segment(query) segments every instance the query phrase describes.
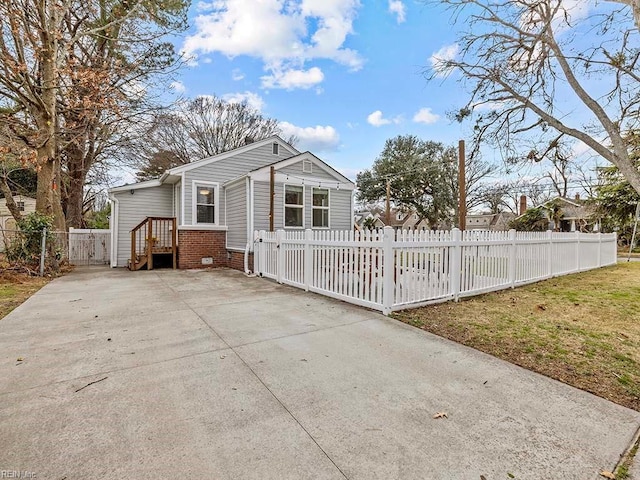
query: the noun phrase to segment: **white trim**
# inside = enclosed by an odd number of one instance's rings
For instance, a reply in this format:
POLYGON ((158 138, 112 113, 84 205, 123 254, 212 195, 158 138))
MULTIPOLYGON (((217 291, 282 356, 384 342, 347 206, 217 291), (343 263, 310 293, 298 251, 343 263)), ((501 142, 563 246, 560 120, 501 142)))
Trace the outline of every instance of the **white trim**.
POLYGON ((331 226, 331 189, 322 187, 311 187, 311 228, 315 230, 330 230, 331 226), (328 213, 327 220, 328 218, 328 224, 326 227, 320 226, 314 226, 313 219, 314 209, 322 210, 326 210, 328 213), (313 201, 313 197, 315 189, 319 190, 323 190, 327 192, 328 205, 327 207, 319 206, 314 206, 313 201))
POLYGON ((250 225, 249 238, 253 238, 253 232, 255 228, 255 184, 254 180, 248 177, 249 181, 250 189, 250 203, 251 207, 250 214, 250 225))
POLYGON ((178 223, 185 224, 185 206, 186 200, 185 185, 186 187, 185 178, 185 173, 183 172, 181 176, 182 176, 181 185, 181 215, 180 222, 178 223))
MULTIPOLYGON (((228 225, 227 220, 227 190, 225 187, 224 192, 225 207, 224 212, 224 225, 228 225)), ((226 248, 226 243, 225 246, 226 248)))
POLYGON ((194 169, 241 154, 254 149, 268 145, 273 143, 277 143, 286 150, 293 155, 298 155, 300 152, 288 144, 278 136, 272 136, 267 138, 223 153, 173 168, 166 171, 165 173, 172 175, 185 172, 194 169))
POLYGON ((110 221, 111 237, 111 256, 110 265, 112 268, 117 266, 117 249, 119 222, 119 200, 114 196, 110 196, 111 207, 111 217, 110 221))
POLYGON ((354 209, 354 203, 355 191, 351 193, 350 198, 350 214, 351 224, 350 229, 354 231, 355 226, 354 209))
POLYGON ((196 226, 216 226, 220 225, 219 207, 220 187, 218 182, 211 182, 199 180, 192 180, 192 219, 191 225, 196 226), (197 223, 197 185, 214 188, 214 223, 197 223))
POLYGON ((197 225, 182 225, 178 226, 178 230, 183 230, 196 231, 200 230, 207 231, 229 231, 227 226, 207 224, 199 224, 197 225))
MULTIPOLYGON (((246 179, 245 184, 246 218, 246 239, 247 243, 251 243, 253 246, 252 239, 252 221, 251 190, 251 182, 249 177, 245 177, 246 179)), ((252 250, 252 247, 249 249, 252 250)))
POLYGON ((276 155, 279 156, 279 146, 278 142, 272 142, 272 155, 276 155))
MULTIPOLYGON (((304 153, 288 158, 270 165, 265 166, 249 172, 249 175, 253 178, 264 180, 265 174, 269 174, 271 166, 278 170, 302 161, 305 160, 309 160, 316 166, 336 179, 333 183, 344 183, 353 187, 356 185, 350 180, 321 159, 309 152, 304 152, 304 153)), ((326 179, 321 179, 325 182, 331 183, 331 181, 326 179)), ((348 188, 345 185, 344 187, 341 184, 341 188, 348 188)))
POLYGON ((247 174, 244 174, 231 180, 229 180, 223 183, 222 186, 226 188, 227 187, 232 185, 242 180, 248 176, 247 174))
MULTIPOLYGON (((304 229, 305 227, 306 214, 305 207, 305 198, 306 190, 304 184, 300 185, 294 184, 283 184, 283 188, 282 221, 282 225, 284 229, 297 230, 304 229), (286 199, 286 186, 302 186, 302 199, 303 201, 301 206, 302 210, 302 226, 286 226, 286 206, 287 208, 286 199)), ((296 205, 290 204, 292 208, 300 208, 296 205)), ((274 220, 274 226, 275 224, 275 218, 274 220)))
POLYGON ((303 159, 302 162, 302 172, 305 173, 313 173, 313 163, 311 160, 307 159, 303 159), (305 169, 305 167, 307 164, 309 168, 305 169))
POLYGON ((114 187, 108 190, 108 192, 113 193, 117 193, 140 189, 156 187, 163 184, 157 179, 133 184, 120 186, 118 187, 114 187))

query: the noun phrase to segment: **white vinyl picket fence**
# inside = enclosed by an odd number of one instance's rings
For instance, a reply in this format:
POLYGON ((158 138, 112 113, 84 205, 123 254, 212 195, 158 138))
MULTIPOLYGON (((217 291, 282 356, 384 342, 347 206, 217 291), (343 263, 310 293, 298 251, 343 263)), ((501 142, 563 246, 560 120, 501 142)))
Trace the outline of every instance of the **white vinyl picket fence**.
POLYGON ((254 251, 254 269, 257 274, 290 285, 381 311, 385 313, 513 287, 553 277, 616 264, 616 234, 528 232, 459 231, 395 231, 391 226, 375 232, 331 231, 255 232, 254 251))

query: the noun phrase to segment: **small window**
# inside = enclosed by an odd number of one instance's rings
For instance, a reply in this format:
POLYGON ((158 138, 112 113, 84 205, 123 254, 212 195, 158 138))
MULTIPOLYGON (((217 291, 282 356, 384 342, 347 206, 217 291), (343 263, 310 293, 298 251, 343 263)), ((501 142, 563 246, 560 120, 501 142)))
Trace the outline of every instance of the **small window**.
POLYGON ((304 208, 303 204, 304 190, 303 186, 295 186, 285 185, 285 192, 284 204, 285 210, 285 218, 284 227, 303 227, 304 208))
POLYGON ((329 228, 329 190, 325 189, 313 188, 313 197, 312 226, 315 228, 329 228))
POLYGON ((302 167, 303 173, 314 173, 312 172, 313 168, 313 165, 311 161, 309 160, 303 160, 302 163, 302 167))
POLYGON ((274 155, 278 155, 279 153, 279 144, 277 143, 273 143, 272 146, 272 152, 274 155))
POLYGON ((24 212, 25 210, 25 205, 24 201, 19 201, 15 203, 17 203, 17 207, 19 211, 24 212))
POLYGON ((215 188, 211 186, 196 185, 196 208, 197 214, 196 223, 216 224, 215 211, 215 188))

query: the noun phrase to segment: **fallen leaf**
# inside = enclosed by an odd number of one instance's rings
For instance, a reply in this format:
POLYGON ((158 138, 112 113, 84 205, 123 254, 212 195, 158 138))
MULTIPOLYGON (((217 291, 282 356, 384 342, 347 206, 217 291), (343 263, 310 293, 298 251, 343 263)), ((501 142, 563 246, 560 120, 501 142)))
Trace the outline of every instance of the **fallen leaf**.
POLYGON ((448 418, 448 416, 446 412, 439 412, 433 415, 433 419, 444 418, 448 418))
POLYGON ((542 304, 538 304, 540 305, 537 305, 537 309, 539 309, 539 310, 543 311, 547 309, 546 305, 542 304))
POLYGON ((220 355, 220 359, 222 359, 226 358, 226 355, 220 355))
POLYGON ((600 474, 603 477, 607 478, 611 480, 615 480, 616 479, 615 475, 611 472, 607 471, 601 471, 600 474))
POLYGON ((22 362, 23 360, 23 358, 22 357, 18 357, 17 360, 18 362, 22 362))
POLYGON ((487 480, 485 476, 484 475, 480 475, 480 480, 487 480))
POLYGON ((508 472, 507 473, 508 477, 511 478, 515 478, 515 477, 512 473, 508 472))

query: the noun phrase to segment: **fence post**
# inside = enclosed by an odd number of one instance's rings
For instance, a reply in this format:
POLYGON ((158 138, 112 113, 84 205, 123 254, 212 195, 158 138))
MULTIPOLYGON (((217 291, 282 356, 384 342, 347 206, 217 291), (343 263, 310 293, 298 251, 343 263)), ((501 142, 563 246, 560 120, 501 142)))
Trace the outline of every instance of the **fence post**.
POLYGON ((304 277, 305 291, 309 291, 309 287, 312 281, 313 267, 313 252, 312 247, 313 235, 313 231, 310 229, 306 229, 305 233, 304 246, 304 277))
POLYGON ((40 276, 44 275, 46 248, 47 229, 45 226, 42 231, 41 244, 40 268, 40 276))
POLYGON ((575 235, 576 233, 576 270, 578 273, 581 269, 580 260, 580 251, 581 247, 580 240, 580 232, 576 230, 575 235))
POLYGON ((257 264, 257 274, 261 277, 264 270, 265 254, 265 243, 264 245, 265 230, 261 230, 256 234, 257 250, 257 261, 254 253, 254 271, 257 264))
POLYGON ((276 281, 279 283, 283 283, 282 281, 285 263, 285 250, 283 245, 283 241, 285 236, 285 230, 276 230, 276 259, 277 257, 276 266, 276 281))
POLYGON ((383 277, 383 315, 390 315, 394 300, 394 274, 395 270, 393 245, 394 239, 394 228, 387 226, 383 228, 383 263, 382 267, 383 277))
POLYGON ((515 287, 516 275, 517 248, 516 239, 516 230, 512 228, 509 232, 510 250, 509 254, 508 275, 508 279, 512 289, 515 287))
POLYGON ((553 251, 554 251, 553 246, 553 233, 551 230, 547 230, 546 235, 547 233, 548 255, 548 263, 547 267, 548 275, 548 279, 553 277, 553 251))
POLYGON ((461 281, 462 236, 462 232, 457 228, 452 228, 452 238, 453 246, 451 251, 450 266, 450 282, 451 294, 453 295, 455 302, 459 300, 461 281))

